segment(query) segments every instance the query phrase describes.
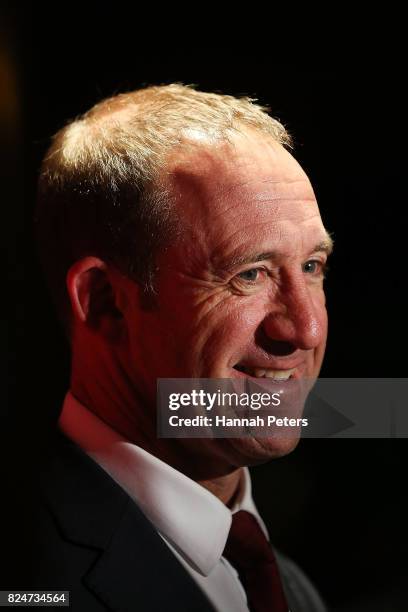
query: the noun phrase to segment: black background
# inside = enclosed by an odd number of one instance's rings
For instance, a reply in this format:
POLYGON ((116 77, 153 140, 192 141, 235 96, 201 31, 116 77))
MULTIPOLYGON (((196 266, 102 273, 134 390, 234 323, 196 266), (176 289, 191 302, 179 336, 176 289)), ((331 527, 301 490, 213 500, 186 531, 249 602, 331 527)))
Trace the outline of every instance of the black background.
MULTIPOLYGON (((405 332, 406 293, 404 289, 406 178, 405 101, 402 70, 395 64, 347 60, 331 65, 322 61, 307 65, 280 61, 280 53, 244 51, 237 40, 233 46, 207 50, 199 33, 194 46, 177 36, 165 42, 144 23, 138 23, 131 38, 124 20, 102 12, 85 14, 83 8, 57 15, 4 11, 2 52, 16 89, 15 113, 2 121, 3 148, 3 279, 7 324, 1 327, 7 335, 8 390, 17 393, 17 406, 11 397, 5 405, 12 408, 6 453, 6 473, 12 473, 11 466, 23 466, 28 459, 21 449, 22 442, 32 451, 41 444, 43 428, 57 416, 69 379, 69 355, 39 271, 31 229, 36 177, 50 136, 69 119, 83 112, 101 98, 143 85, 173 82, 195 83, 200 89, 257 97, 286 125, 295 138, 295 155, 308 173, 315 188, 325 225, 334 234, 335 250, 326 287, 330 320, 329 340, 322 377, 406 377, 405 332)), ((276 544, 300 563, 335 610, 354 611, 407 610, 403 581, 407 574, 406 440, 333 440, 303 440, 293 455, 253 470, 255 499, 276 544)))

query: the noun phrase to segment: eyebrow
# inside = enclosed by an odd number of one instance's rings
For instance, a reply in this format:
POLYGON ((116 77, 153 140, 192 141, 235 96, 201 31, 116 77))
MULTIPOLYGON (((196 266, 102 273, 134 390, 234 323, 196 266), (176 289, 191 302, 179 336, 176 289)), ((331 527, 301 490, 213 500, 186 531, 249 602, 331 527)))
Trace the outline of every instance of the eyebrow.
MULTIPOLYGON (((235 267, 246 264, 253 263, 269 259, 270 260, 277 259, 282 254, 278 251, 266 251, 268 252, 256 253, 251 255, 233 256, 225 262, 228 267, 235 267)), ((327 233, 326 237, 312 248, 310 252, 310 255, 321 252, 326 253, 328 257, 333 251, 333 241, 330 235, 327 233)))

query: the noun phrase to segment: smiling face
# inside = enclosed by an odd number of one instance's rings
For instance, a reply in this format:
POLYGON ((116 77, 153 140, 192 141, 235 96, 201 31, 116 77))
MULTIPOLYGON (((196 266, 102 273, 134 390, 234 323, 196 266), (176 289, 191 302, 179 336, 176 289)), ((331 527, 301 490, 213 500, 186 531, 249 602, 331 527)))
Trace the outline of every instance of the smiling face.
MULTIPOLYGON (((236 136, 234 143, 192 147, 182 155, 174 155, 167 172, 168 185, 175 196, 176 208, 182 224, 182 232, 176 243, 159 256, 157 279, 157 305, 152 311, 139 312, 132 326, 131 349, 134 372, 145 394, 153 395, 157 378, 220 378, 265 376, 282 379, 289 377, 316 377, 320 371, 326 343, 327 319, 323 286, 324 268, 331 242, 324 228, 310 182, 298 163, 284 148, 265 135, 254 133, 236 136)), ((293 440, 283 440, 279 449, 275 443, 225 440, 238 452, 260 458, 266 453, 270 456, 286 452, 296 444, 293 440)))

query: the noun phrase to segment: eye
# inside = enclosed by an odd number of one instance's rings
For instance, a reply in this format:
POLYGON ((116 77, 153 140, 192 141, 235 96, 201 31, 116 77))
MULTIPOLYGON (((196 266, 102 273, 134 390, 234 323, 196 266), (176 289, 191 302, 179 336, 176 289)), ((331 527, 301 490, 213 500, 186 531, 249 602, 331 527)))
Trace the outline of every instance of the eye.
POLYGON ((318 274, 324 275, 327 270, 327 264, 319 260, 309 260, 302 264, 302 269, 304 273, 312 275, 320 275, 318 274))
POLYGON ((251 268, 253 269, 246 270, 238 274, 237 277, 245 281, 250 282, 254 282, 258 280, 259 278, 260 272, 263 270, 259 268, 251 268))

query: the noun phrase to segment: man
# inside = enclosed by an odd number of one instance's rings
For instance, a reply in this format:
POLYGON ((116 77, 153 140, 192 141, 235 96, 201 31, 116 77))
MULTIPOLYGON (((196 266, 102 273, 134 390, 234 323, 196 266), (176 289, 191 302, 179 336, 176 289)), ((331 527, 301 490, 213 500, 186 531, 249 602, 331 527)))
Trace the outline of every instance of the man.
POLYGON ((156 437, 156 383, 159 378, 317 377, 324 354, 327 330, 323 277, 331 242, 321 220, 313 190, 305 174, 287 150, 291 140, 281 124, 249 100, 200 92, 180 84, 148 88, 106 100, 56 134, 42 166, 36 219, 45 272, 70 341, 72 353, 71 388, 65 400, 59 423, 63 435, 58 437, 41 480, 45 507, 40 522, 44 535, 30 588, 71 590, 71 606, 77 610, 292 610, 323 610, 321 600, 301 571, 267 544, 267 532, 253 502, 247 467, 289 453, 297 444, 297 438, 173 439, 156 437), (251 553, 249 543, 265 540, 265 565, 244 567, 251 553), (244 548, 236 543, 235 531, 244 548))

